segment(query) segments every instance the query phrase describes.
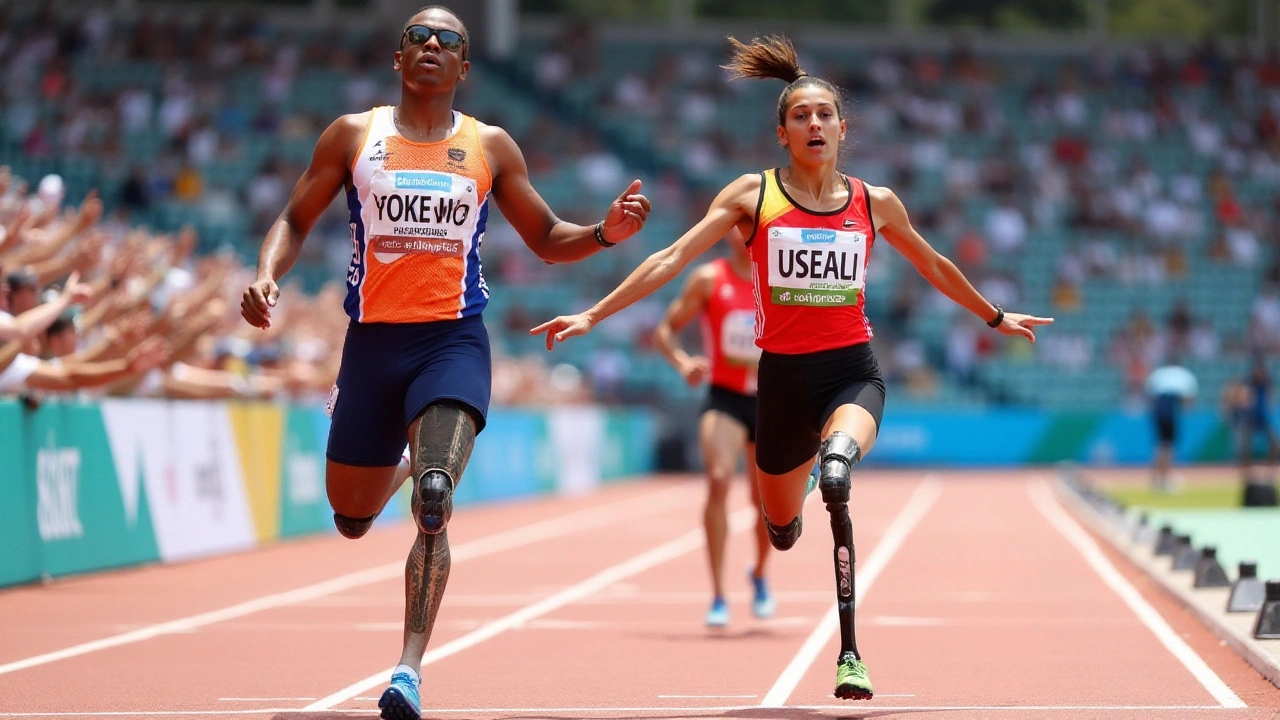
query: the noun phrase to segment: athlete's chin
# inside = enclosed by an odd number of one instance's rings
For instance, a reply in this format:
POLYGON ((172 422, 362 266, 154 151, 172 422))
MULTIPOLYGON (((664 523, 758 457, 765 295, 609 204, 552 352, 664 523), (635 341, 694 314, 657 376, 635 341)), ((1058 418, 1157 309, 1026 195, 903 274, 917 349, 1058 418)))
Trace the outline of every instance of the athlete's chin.
POLYGON ((805 147, 801 152, 792 154, 792 161, 797 164, 808 166, 818 167, 835 161, 836 157, 836 153, 825 147, 818 148, 810 147, 805 147))
POLYGON ((420 66, 405 75, 406 85, 427 90, 436 90, 451 87, 456 83, 456 77, 447 77, 438 66, 420 66))

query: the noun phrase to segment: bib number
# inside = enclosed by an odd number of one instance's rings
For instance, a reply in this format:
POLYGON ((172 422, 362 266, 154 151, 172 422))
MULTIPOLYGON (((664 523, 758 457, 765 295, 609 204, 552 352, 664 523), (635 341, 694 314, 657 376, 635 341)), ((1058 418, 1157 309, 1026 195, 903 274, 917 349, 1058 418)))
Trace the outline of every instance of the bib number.
POLYGON ((720 344, 725 359, 731 363, 738 365, 754 366, 758 364, 761 351, 755 344, 755 310, 733 310, 726 314, 721 324, 720 344))
POLYGON ((445 257, 463 257, 468 250, 468 242, 476 227, 478 199, 475 182, 469 178, 447 173, 427 171, 387 170, 378 167, 372 174, 369 194, 363 213, 371 250, 380 262, 390 262, 409 254, 427 254, 445 257))
POLYGON ((824 229, 788 228, 770 228, 769 233, 768 277, 772 302, 779 305, 798 305, 823 307, 852 305, 857 303, 863 288, 867 251, 866 233, 824 229))

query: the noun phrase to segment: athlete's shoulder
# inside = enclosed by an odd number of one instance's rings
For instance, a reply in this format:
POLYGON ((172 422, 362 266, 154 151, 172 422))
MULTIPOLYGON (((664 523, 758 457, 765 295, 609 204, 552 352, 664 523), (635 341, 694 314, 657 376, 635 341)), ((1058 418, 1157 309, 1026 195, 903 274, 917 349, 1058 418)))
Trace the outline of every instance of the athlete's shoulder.
POLYGON ((349 167, 360 150, 360 146, 363 142, 372 111, 341 115, 330 123, 317 140, 313 156, 313 166, 319 167, 327 165, 349 167))
POLYGON ((741 175, 730 183, 726 188, 738 188, 744 190, 759 192, 764 182, 764 174, 769 171, 758 171, 756 172, 746 173, 741 175))
POLYGON ((888 202, 901 204, 901 202, 896 194, 891 188, 887 187, 871 185, 850 176, 849 178, 851 183, 861 182, 865 185, 869 199, 873 202, 880 203, 884 203, 888 202))
POLYGON ((341 115, 331 122, 324 134, 347 139, 362 140, 368 126, 377 108, 362 112, 341 115))
POLYGON ((483 122, 477 119, 472 118, 476 124, 477 132, 482 142, 487 144, 492 143, 509 143, 514 146, 515 144, 514 140, 506 130, 500 126, 483 122))
POLYGON ((718 258, 701 264, 693 270, 692 277, 702 281, 715 282, 719 280, 722 275, 722 268, 724 261, 718 258))
POLYGON ((687 299, 692 300, 696 299, 705 301, 711 295, 720 275, 718 267, 719 260, 713 260, 697 266, 691 271, 684 285, 683 294, 687 299))
POLYGON ((748 173, 740 176, 732 181, 722 189, 718 199, 722 201, 727 199, 747 212, 753 212, 763 186, 763 180, 760 173, 748 173))
POLYGON ((503 173, 504 169, 515 169, 524 167, 523 156, 519 147, 515 141, 505 129, 497 125, 488 124, 475 119, 480 145, 490 162, 491 170, 495 177, 503 173))

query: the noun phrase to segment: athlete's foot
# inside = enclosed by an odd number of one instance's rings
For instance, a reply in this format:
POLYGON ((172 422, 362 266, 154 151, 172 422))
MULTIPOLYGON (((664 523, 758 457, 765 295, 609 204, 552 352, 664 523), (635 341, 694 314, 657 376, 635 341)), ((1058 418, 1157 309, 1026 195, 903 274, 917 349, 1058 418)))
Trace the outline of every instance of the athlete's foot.
POLYGON ((421 720, 421 709, 419 691, 420 680, 404 671, 393 673, 390 686, 382 693, 378 705, 381 710, 381 717, 385 720, 421 720))
POLYGON ((438 534, 444 530, 451 516, 453 484, 448 475, 440 471, 428 470, 419 481, 419 492, 418 523, 420 530, 427 534, 438 534))
POLYGON ((766 581, 763 577, 756 577, 754 570, 749 574, 754 590, 753 596, 752 609, 755 618, 766 619, 772 617, 776 610, 776 603, 768 588, 766 581))
POLYGON ((846 700, 866 700, 874 697, 866 666, 851 652, 843 654, 838 662, 836 688, 834 692, 835 697, 846 700))
POLYGON ((705 621, 707 628, 723 628, 727 626, 729 622, 729 611, 727 603, 723 597, 716 597, 706 615, 705 621))

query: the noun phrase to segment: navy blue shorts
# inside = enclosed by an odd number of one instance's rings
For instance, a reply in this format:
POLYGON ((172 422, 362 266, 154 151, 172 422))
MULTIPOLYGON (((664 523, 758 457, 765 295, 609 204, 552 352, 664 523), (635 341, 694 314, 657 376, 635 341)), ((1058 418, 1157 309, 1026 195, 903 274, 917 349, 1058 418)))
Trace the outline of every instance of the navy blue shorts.
POLYGON ((454 400, 472 408, 479 424, 476 432, 483 429, 491 396, 492 368, 489 339, 480 315, 460 319, 422 323, 349 323, 339 374, 328 408, 332 417, 326 455, 333 462, 364 467, 397 466, 407 443, 407 429, 430 403, 440 400, 454 400))
POLYGON ((1152 409, 1156 435, 1157 443, 1163 445, 1173 444, 1177 438, 1179 414, 1183 401, 1182 397, 1175 394, 1167 393, 1158 395, 1154 400, 1152 409))

